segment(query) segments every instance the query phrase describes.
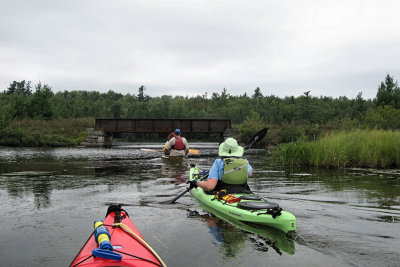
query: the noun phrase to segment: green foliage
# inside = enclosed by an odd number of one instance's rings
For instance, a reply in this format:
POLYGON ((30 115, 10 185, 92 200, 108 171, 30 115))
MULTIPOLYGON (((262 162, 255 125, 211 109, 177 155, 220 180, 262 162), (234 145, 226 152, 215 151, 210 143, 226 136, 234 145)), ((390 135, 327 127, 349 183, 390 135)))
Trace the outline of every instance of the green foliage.
POLYGON ((298 166, 335 167, 374 167, 381 168, 400 167, 400 131, 388 131, 374 130, 370 131, 362 130, 356 130, 348 132, 336 132, 325 136, 315 142, 301 142, 290 144, 280 144, 273 154, 273 159, 285 165, 292 166, 298 166))
POLYGON ((353 107, 351 111, 351 118, 354 119, 358 119, 356 120, 362 121, 368 108, 366 101, 362 98, 362 92, 359 92, 357 95, 356 99, 352 100, 352 105, 353 107))
POLYGON ((294 141, 305 139, 305 128, 301 127, 297 127, 292 125, 285 125, 279 128, 277 135, 278 133, 278 143, 283 143, 296 142, 294 141))
POLYGON ((23 144, 23 140, 25 136, 25 132, 21 129, 15 129, 5 128, 0 130, 0 145, 4 145, 19 146, 23 144))
POLYGON ((369 128, 374 128, 387 130, 392 129, 400 129, 400 110, 389 105, 387 106, 381 106, 376 109, 372 109, 367 111, 365 120, 366 124, 369 128))
POLYGON ((381 82, 381 85, 379 86, 375 101, 377 106, 385 106, 389 105, 395 108, 400 108, 400 87, 399 89, 398 84, 388 73, 385 79, 385 82, 381 82))
POLYGON ((254 91, 254 95, 253 93, 252 98, 262 98, 263 96, 261 92, 261 90, 258 86, 254 91))
POLYGON ((12 119, 11 114, 11 113, 9 110, 8 111, 9 107, 8 105, 0 105, 0 129, 4 129, 4 128, 8 127, 12 119))
POLYGON ((110 107, 110 113, 112 114, 112 118, 116 118, 117 119, 121 118, 122 112, 122 106, 120 102, 114 102, 110 107))
POLYGON ((50 86, 39 83, 35 86, 36 91, 32 94, 30 81, 12 82, 8 88, 0 94, 0 129, 8 127, 12 122, 31 118, 37 120, 92 118, 191 118, 202 119, 230 119, 233 125, 239 125, 241 142, 246 142, 257 131, 268 125, 270 130, 266 138, 258 145, 275 144, 318 139, 322 132, 330 131, 360 129, 400 129, 400 115, 398 110, 400 103, 398 84, 388 74, 378 89, 377 97, 374 101, 363 99, 361 91, 354 100, 346 97, 333 98, 329 97, 313 97, 308 90, 298 97, 290 96, 282 98, 273 95, 267 96, 262 94, 261 90, 258 86, 250 97, 245 93, 239 96, 231 95, 225 87, 218 93, 214 92, 208 98, 206 93, 195 96, 175 96, 165 95, 157 97, 151 97, 145 94, 145 86, 139 86, 137 95, 123 95, 110 90, 106 93, 82 91, 68 91, 53 93, 50 86))
POLYGON ((310 141, 318 139, 322 132, 322 129, 317 125, 300 126, 292 123, 290 124, 284 124, 278 127, 270 127, 268 134, 266 138, 268 144, 275 145, 285 143, 291 143, 299 141, 310 141))
POLYGON ((53 106, 51 100, 51 96, 52 98, 53 94, 50 87, 46 84, 42 86, 40 82, 36 86, 36 90, 34 94, 29 98, 28 107, 28 111, 29 117, 37 119, 48 119, 52 117, 53 113, 53 106))
POLYGON ((277 147, 272 153, 272 157, 274 161, 284 165, 285 166, 308 166, 310 163, 310 159, 312 148, 312 144, 304 142, 297 142, 289 144, 282 144, 277 147))
POLYGON ((343 130, 350 130, 360 128, 361 125, 359 120, 357 119, 352 119, 348 117, 340 119, 337 118, 333 120, 326 123, 324 127, 325 129, 330 131, 332 130, 336 131, 343 130))
POLYGON ((147 100, 148 96, 144 95, 144 91, 146 88, 142 85, 143 86, 139 87, 138 92, 138 101, 142 102, 146 100, 147 100))
POLYGON ((86 128, 94 128, 94 119, 90 118, 83 118, 81 119, 76 119, 44 120, 37 120, 27 119, 16 121, 12 121, 8 127, 0 130, 0 145, 15 146, 69 146, 76 145, 85 140, 87 133, 86 128))
POLYGON ((26 96, 30 96, 32 94, 31 89, 31 82, 29 81, 27 82, 24 80, 20 82, 14 81, 12 82, 5 92, 8 95, 13 95, 18 94, 26 96))
POLYGON ((27 117, 28 117, 28 111, 27 109, 29 101, 29 98, 23 94, 17 94, 14 94, 9 97, 8 109, 10 113, 10 116, 14 119, 21 119, 27 117))
MULTIPOLYGON (((239 126, 239 140, 245 143, 249 143, 251 137, 257 132, 264 128, 265 128, 264 119, 256 112, 252 110, 251 109, 250 113, 245 119, 239 126)), ((265 146, 264 140, 262 140, 256 144, 261 147, 264 143, 265 146)))

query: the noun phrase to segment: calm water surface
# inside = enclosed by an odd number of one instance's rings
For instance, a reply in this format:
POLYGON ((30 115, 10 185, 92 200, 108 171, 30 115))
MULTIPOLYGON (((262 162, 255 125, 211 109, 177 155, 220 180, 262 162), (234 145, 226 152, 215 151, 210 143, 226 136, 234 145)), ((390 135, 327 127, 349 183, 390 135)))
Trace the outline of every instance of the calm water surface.
POLYGON ((0 252, 1 266, 68 266, 93 230, 93 220, 103 218, 109 203, 122 203, 136 226, 148 242, 170 266, 399 266, 400 256, 400 170, 379 170, 363 169, 329 170, 319 169, 287 170, 271 165, 267 152, 260 150, 249 150, 245 154, 255 169, 255 174, 248 182, 253 191, 267 199, 278 203, 297 217, 297 232, 289 237, 273 229, 244 224, 237 221, 227 221, 213 215, 187 194, 172 205, 158 203, 172 198, 186 188, 189 164, 193 163, 203 168, 209 168, 217 154, 217 144, 192 144, 201 151, 200 156, 181 161, 161 159, 157 153, 139 151, 143 147, 159 149, 160 144, 122 144, 110 149, 68 148, 0 148, 0 252))

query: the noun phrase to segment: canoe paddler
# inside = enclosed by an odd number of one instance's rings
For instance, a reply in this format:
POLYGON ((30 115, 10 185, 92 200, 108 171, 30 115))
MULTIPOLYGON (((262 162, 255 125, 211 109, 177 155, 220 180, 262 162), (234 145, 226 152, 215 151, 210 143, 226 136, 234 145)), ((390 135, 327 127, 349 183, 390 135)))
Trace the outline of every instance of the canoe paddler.
POLYGON ((172 132, 168 135, 166 143, 164 144, 162 153, 166 155, 169 155, 169 153, 166 149, 166 147, 170 140, 171 139, 176 136, 175 133, 176 132, 172 132))
POLYGON ((200 187, 207 191, 218 191, 224 189, 228 191, 235 191, 236 193, 245 192, 250 189, 247 184, 248 177, 253 174, 253 169, 246 159, 242 159, 244 148, 238 145, 237 141, 233 138, 227 138, 219 147, 219 158, 215 160, 212 166, 207 180, 203 181, 194 180, 190 181, 190 189, 200 187))
POLYGON ((185 137, 181 137, 181 130, 177 128, 174 132, 176 137, 172 137, 169 141, 165 148, 167 153, 171 153, 168 155, 173 156, 187 156, 187 155, 189 151, 189 146, 187 141, 185 137))

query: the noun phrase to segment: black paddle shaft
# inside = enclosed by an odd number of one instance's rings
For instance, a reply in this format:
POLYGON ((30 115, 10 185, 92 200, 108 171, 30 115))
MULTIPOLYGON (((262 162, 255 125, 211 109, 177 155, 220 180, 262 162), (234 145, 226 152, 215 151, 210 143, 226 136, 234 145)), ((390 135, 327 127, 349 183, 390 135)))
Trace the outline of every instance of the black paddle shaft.
MULTIPOLYGON (((170 200, 162 202, 160 203, 168 204, 172 204, 178 199, 185 194, 191 190, 190 187, 187 187, 186 189, 174 198, 170 200)), ((203 181, 208 178, 209 173, 207 173, 207 174, 203 176, 200 180, 201 181, 203 181)))

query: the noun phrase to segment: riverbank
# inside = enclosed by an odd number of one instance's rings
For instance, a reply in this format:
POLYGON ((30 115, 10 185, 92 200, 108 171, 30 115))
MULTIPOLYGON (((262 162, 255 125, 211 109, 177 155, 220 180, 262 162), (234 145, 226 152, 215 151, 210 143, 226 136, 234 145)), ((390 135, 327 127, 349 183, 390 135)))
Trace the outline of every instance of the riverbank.
POLYGON ((326 135, 316 141, 310 142, 297 142, 279 145, 273 154, 274 160, 286 166, 310 166, 331 168, 352 167, 394 168, 400 168, 400 131, 369 130, 355 130, 351 131, 346 131, 334 132, 326 135))
POLYGON ((25 119, 12 121, 9 126, 0 130, 0 145, 5 146, 37 147, 41 146, 50 147, 60 147, 75 146, 86 139, 87 133, 86 129, 94 127, 94 118, 80 118, 78 119, 69 119, 47 120, 39 120, 25 119))

